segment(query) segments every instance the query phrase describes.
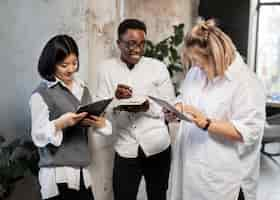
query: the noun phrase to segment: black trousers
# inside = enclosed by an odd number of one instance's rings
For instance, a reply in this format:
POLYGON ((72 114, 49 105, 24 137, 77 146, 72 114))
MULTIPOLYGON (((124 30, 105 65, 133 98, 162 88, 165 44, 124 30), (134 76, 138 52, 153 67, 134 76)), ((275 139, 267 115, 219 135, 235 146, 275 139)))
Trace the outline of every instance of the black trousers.
POLYGON ((113 175, 113 184, 114 200, 136 200, 137 196, 138 190, 142 176, 144 177, 146 185, 148 200, 166 200, 166 192, 168 188, 168 182, 170 169, 171 153, 171 147, 169 147, 164 151, 155 155, 148 157, 146 157, 142 149, 139 146, 138 152, 138 156, 135 158, 124 158, 120 156, 116 153, 115 155, 113 175))
POLYGON ((93 194, 91 190, 91 188, 86 188, 84 182, 82 170, 80 170, 80 190, 69 189, 66 183, 61 183, 57 184, 59 191, 59 195, 48 199, 46 200, 94 200, 93 194))

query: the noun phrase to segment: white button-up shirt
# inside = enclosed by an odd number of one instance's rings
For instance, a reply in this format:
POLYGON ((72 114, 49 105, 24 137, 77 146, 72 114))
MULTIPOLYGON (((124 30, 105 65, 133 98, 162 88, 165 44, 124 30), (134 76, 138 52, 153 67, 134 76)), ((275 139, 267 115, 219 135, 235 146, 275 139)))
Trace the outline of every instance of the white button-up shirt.
POLYGON ((260 146, 264 128, 265 120, 265 96, 263 87, 254 74, 247 67, 238 53, 236 58, 223 77, 218 77, 213 80, 207 80, 206 74, 198 67, 192 67, 186 76, 182 89, 182 94, 181 99, 184 104, 191 105, 195 107, 211 119, 227 121, 231 122, 241 135, 244 142, 231 141, 225 138, 204 131, 192 123, 182 122, 176 140, 170 182, 170 200, 186 199, 205 200, 236 200, 241 186, 245 194, 245 200, 255 200, 257 183, 259 173, 260 155, 260 146))
MULTIPOLYGON (((166 100, 174 100, 174 91, 167 68, 162 62, 151 58, 142 57, 138 63, 130 70, 125 63, 118 58, 109 59, 98 66, 99 72, 97 78, 97 98, 110 98, 115 96, 115 91, 118 84, 125 84, 133 88, 133 97, 150 95, 165 99, 166 100)), ((157 105, 153 101, 149 101, 151 106, 147 112, 134 113, 122 112, 112 112, 113 133, 116 137, 117 135, 114 147, 116 152, 123 157, 129 158, 133 158, 137 157, 139 144, 147 156, 153 155, 163 151, 170 145, 170 138, 167 127, 164 122, 164 118, 161 107, 157 105)))
MULTIPOLYGON (((60 130, 55 133, 56 129, 55 128, 54 122, 49 120, 49 110, 47 105, 39 93, 34 93, 31 97, 29 102, 31 111, 32 123, 32 128, 31 133, 32 139, 35 145, 39 147, 44 147, 48 144, 52 144, 56 146, 60 146, 63 140, 63 132, 60 130)), ((67 183, 69 188, 78 190, 80 186, 80 169, 69 167, 42 167, 39 171, 39 181, 41 188, 41 194, 43 199, 50 198, 59 194, 59 192, 56 183, 67 183)), ((84 87, 84 83, 78 79, 75 79, 72 89, 71 93, 81 101, 83 93, 84 87)), ((106 121, 106 127, 98 129, 92 131, 105 135, 110 135, 112 131, 111 123, 108 121, 106 121)), ((86 188, 91 185, 91 177, 88 169, 84 167, 83 172, 83 176, 86 188)), ((47 82, 48 88, 58 83, 58 79, 54 82, 47 82)), ((64 85, 62 81, 60 82, 64 85)))

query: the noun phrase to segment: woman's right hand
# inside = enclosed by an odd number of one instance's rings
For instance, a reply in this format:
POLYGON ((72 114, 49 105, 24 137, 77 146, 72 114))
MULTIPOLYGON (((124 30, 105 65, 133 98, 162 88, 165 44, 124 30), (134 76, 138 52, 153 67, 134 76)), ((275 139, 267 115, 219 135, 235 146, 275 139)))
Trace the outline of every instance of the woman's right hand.
POLYGON ((57 130, 61 130, 67 127, 73 126, 77 124, 80 121, 87 116, 87 112, 83 112, 78 114, 77 113, 69 112, 62 115, 54 121, 56 129, 57 130))

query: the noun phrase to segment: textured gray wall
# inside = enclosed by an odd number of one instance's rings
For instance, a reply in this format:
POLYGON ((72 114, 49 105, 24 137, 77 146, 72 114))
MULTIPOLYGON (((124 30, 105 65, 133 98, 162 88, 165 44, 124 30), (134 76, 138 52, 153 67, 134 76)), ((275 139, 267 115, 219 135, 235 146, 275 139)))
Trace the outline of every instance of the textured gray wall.
POLYGON ((15 136, 19 136, 28 132, 28 100, 32 91, 40 79, 37 73, 37 63, 39 55, 44 45, 49 38, 59 33, 66 33, 70 34, 78 41, 81 51, 81 76, 87 80, 88 52, 87 13, 88 0, 62 0, 58 1, 50 0, 31 0, 27 1, 13 0, 1 0, 0 3, 0 56, 1 62, 0 85, 1 96, 0 101, 0 119, 1 123, 0 130, 0 134, 12 138, 15 136))
MULTIPOLYGON (((78 42, 81 52, 81 67, 80 76, 87 80, 88 68, 88 35, 87 26, 88 0, 61 0, 57 1, 51 0, 30 0, 26 1, 16 0, 0 0, 0 58, 1 62, 0 85, 0 90, 1 94, 0 101, 0 135, 4 135, 8 140, 25 135, 29 134, 28 128, 29 126, 28 101, 32 91, 38 83, 40 78, 37 72, 37 63, 40 52, 47 41, 51 37, 57 34, 67 33, 73 36, 78 42)), ((14 193, 11 197, 11 200, 37 200, 39 195, 38 190, 38 185, 36 185, 36 178, 29 177, 19 182, 14 193)))

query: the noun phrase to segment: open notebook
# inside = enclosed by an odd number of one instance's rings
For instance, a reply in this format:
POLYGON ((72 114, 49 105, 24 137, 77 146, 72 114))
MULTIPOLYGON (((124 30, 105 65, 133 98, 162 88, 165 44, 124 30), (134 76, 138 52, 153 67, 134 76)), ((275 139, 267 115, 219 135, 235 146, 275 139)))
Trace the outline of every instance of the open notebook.
POLYGON ((115 105, 114 110, 124 111, 131 112, 144 112, 148 110, 149 106, 149 105, 148 101, 146 97, 133 97, 126 99, 122 99, 116 100, 116 101, 115 105))

